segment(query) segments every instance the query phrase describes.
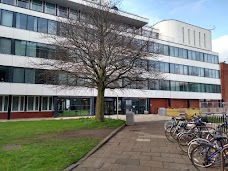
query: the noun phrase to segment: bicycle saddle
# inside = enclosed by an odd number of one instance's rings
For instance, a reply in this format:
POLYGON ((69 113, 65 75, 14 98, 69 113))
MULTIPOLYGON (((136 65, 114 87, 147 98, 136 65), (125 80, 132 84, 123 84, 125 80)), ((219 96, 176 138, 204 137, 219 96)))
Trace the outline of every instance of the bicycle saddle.
POLYGON ((220 135, 214 134, 213 137, 215 140, 219 141, 223 139, 227 139, 228 138, 220 135))

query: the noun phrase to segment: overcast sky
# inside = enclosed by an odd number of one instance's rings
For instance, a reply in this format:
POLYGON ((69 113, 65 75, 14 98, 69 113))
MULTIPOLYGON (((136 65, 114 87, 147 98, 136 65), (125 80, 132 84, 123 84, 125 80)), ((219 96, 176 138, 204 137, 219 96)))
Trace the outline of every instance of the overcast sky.
POLYGON ((152 25, 159 21, 166 19, 174 19, 179 20, 198 26, 208 29, 212 30, 213 47, 213 51, 218 52, 220 56, 220 61, 228 61, 228 0, 123 0, 121 5, 121 9, 147 18, 150 20, 149 24, 152 25))

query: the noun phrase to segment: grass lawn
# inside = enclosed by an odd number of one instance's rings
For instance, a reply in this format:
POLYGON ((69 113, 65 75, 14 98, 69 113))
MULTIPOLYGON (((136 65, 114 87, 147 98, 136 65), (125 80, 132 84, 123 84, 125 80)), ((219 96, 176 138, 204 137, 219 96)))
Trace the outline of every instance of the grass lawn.
POLYGON ((111 131, 123 124, 123 121, 117 120, 107 119, 102 123, 97 122, 92 118, 88 119, 68 120, 37 121, 19 122, 12 122, 0 123, 0 171, 21 171, 19 170, 28 171, 58 171, 62 170, 71 164, 77 161, 94 147, 111 131))

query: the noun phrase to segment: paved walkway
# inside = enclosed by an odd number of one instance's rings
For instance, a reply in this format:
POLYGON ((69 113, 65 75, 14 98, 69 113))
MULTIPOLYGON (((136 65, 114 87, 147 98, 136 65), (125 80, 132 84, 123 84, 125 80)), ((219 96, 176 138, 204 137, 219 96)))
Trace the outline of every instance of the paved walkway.
MULTIPOLYGON (((162 121, 140 122, 133 126, 127 126, 120 132, 115 136, 106 144, 76 168, 75 167, 74 171, 183 171, 181 170, 190 171, 197 171, 195 169, 186 155, 178 149, 178 144, 169 142, 164 135, 163 125, 165 121, 162 121)), ((206 169, 212 171, 218 171, 219 168, 206 169)))

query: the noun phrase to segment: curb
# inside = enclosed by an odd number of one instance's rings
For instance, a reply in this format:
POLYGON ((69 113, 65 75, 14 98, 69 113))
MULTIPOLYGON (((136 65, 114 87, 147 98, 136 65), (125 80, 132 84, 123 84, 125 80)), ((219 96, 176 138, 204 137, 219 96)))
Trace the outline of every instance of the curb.
POLYGON ((71 165, 62 171, 72 171, 74 169, 83 162, 94 153, 105 144, 114 136, 126 126, 126 124, 123 124, 123 125, 116 129, 112 132, 103 140, 90 151, 82 158, 77 162, 71 165))

